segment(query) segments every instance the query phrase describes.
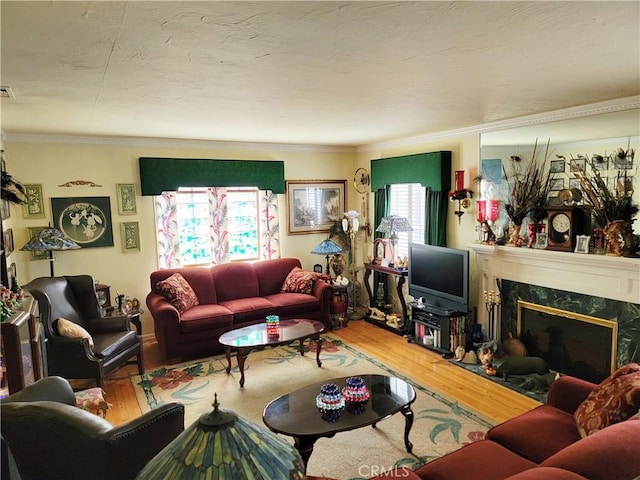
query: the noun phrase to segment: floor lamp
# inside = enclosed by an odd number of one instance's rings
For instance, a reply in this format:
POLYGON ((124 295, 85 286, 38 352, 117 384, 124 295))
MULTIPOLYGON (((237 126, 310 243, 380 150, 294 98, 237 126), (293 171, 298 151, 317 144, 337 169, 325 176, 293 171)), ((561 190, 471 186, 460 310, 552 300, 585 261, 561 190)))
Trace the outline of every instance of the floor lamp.
POLYGON ((342 227, 344 231, 349 236, 351 249, 351 263, 350 267, 351 273, 352 290, 351 299, 352 301, 350 319, 359 319, 364 316, 358 312, 357 306, 356 289, 358 282, 357 282, 355 261, 356 245, 355 239, 359 229, 359 222, 358 217, 360 214, 353 210, 349 211, 344 213, 344 217, 342 221, 342 227))
POLYGON ((69 250, 81 248, 76 242, 69 238, 62 232, 59 230, 49 226, 42 229, 38 234, 38 235, 25 244, 20 250, 25 251, 38 252, 49 251, 50 272, 52 278, 54 275, 54 251, 69 250))

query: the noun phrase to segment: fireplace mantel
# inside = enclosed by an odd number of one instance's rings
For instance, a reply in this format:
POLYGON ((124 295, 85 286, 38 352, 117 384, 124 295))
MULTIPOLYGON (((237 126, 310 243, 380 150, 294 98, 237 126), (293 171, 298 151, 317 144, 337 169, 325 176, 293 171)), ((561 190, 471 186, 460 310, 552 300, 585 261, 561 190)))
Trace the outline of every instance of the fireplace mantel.
POLYGON ((533 249, 472 243, 466 246, 476 253, 478 278, 478 304, 479 321, 486 324, 483 299, 483 291, 496 290, 496 279, 502 279, 588 295, 634 303, 640 303, 640 259, 568 252, 561 252, 533 249))

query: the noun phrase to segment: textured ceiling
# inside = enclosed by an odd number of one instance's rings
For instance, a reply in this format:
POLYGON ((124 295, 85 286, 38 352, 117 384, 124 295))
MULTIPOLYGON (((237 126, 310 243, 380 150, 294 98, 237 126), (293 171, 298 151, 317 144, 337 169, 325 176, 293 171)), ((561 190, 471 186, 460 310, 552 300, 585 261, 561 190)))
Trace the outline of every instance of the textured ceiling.
POLYGON ((1 1, 1 82, 12 88, 16 99, 2 99, 2 130, 8 134, 96 135, 331 145, 359 145, 462 128, 495 121, 640 94, 640 2, 401 2, 112 2, 13 2, 1 1))

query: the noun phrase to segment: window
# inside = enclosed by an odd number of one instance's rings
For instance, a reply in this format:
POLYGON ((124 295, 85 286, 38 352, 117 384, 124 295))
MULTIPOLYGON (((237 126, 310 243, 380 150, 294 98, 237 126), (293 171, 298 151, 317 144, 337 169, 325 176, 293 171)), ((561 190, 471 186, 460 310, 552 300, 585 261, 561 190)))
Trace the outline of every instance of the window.
MULTIPOLYGON (((176 196, 177 228, 179 243, 181 265, 195 265, 212 263, 213 250, 211 229, 212 223, 211 219, 215 216, 219 216, 218 212, 212 211, 207 189, 180 189, 176 196)), ((227 188, 226 193, 227 215, 226 219, 227 225, 230 261, 260 259, 259 228, 259 205, 258 190, 254 188, 227 188)))
POLYGON ((399 215, 407 218, 414 231, 408 232, 400 232, 397 234, 398 238, 398 243, 396 247, 395 256, 403 258, 408 255, 408 246, 410 242, 420 243, 424 243, 425 221, 425 202, 426 188, 419 184, 394 184, 390 186, 390 193, 389 210, 391 215, 399 215))

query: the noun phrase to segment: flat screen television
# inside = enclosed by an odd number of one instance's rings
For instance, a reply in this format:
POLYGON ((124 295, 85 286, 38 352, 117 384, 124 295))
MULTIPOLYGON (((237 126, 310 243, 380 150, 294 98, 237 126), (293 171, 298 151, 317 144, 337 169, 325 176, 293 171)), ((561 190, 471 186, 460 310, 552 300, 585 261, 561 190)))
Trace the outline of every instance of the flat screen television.
POLYGON ((440 314, 447 314, 451 312, 468 312, 469 300, 469 251, 459 249, 412 243, 409 246, 409 255, 408 284, 409 294, 415 298, 424 297, 426 308, 440 314))

